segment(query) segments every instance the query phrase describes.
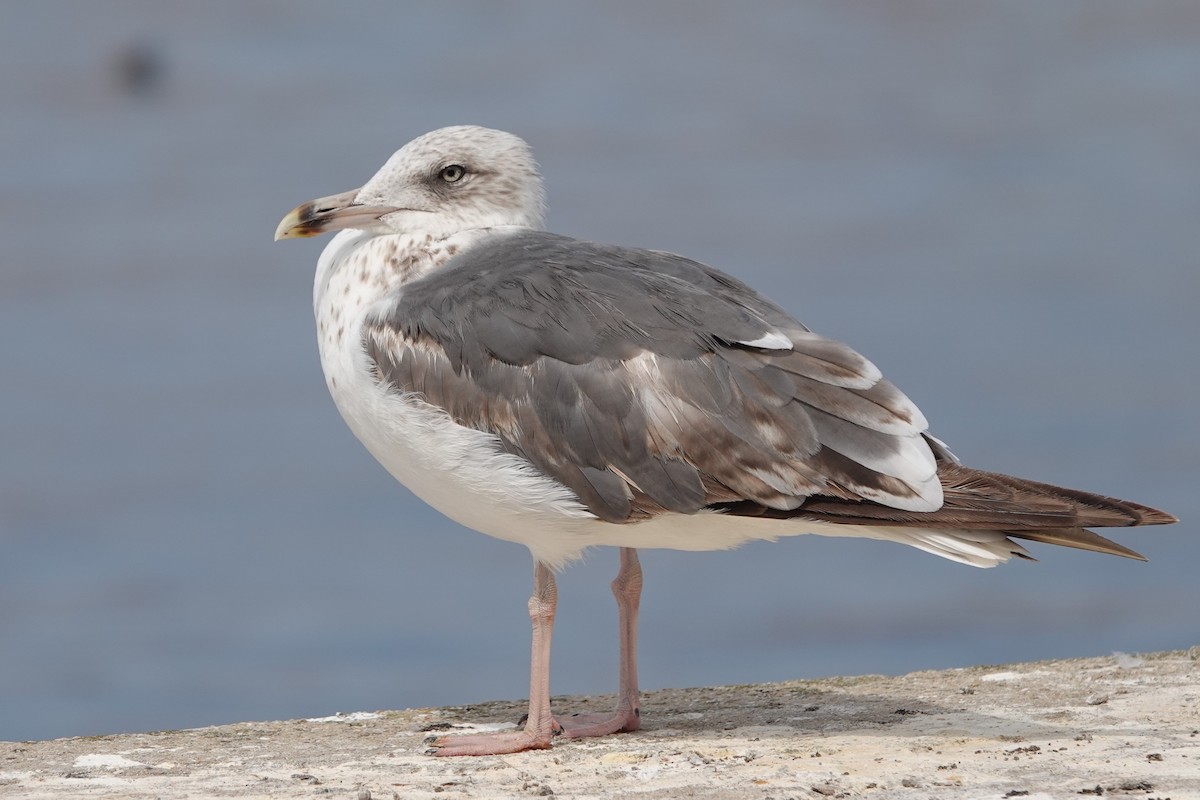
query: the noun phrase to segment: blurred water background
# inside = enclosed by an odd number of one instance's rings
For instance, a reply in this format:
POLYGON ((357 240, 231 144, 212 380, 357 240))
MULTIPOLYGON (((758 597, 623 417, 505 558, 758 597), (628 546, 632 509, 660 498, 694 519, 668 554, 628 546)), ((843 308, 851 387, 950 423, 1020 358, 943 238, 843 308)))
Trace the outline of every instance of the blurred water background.
MULTIPOLYGON (((980 571, 888 544, 802 537, 727 553, 645 552, 641 674, 646 688, 907 670, 1191 646, 1197 644, 1200 390, 1200 3, 986 2, 654 3, 4 2, 0 14, 0 740, 32 739, 526 696, 530 562, 524 550, 461 529, 421 505, 378 467, 343 425, 322 384, 310 311, 312 270, 323 241, 273 245, 274 225, 295 203, 359 185, 407 139, 442 125, 473 122, 515 131, 532 142, 548 181, 551 229, 585 238, 672 250, 718 265, 766 291, 815 330, 854 344, 915 399, 958 455, 974 465, 1136 499, 1180 514, 1183 525, 1115 535, 1151 558, 1148 564, 1036 546, 1040 562, 980 571)), ((563 575, 554 660, 555 693, 604 693, 616 687, 615 617, 608 589, 616 554, 599 551, 563 575)))

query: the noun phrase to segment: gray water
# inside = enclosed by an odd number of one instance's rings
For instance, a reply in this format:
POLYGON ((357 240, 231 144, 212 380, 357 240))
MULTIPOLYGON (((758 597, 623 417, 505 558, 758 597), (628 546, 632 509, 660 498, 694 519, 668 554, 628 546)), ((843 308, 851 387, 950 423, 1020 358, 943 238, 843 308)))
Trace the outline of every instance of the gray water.
MULTIPOLYGON (((442 125, 469 122, 515 130, 533 143, 548 181, 551 229, 587 238, 673 250, 720 266, 766 291, 817 331, 853 343, 919 403, 939 434, 970 464, 1141 500, 1181 515, 1183 525, 1115 535, 1151 558, 1149 565, 1038 546, 1040 562, 979 571, 892 545, 805 537, 726 553, 647 552, 641 676, 647 688, 917 669, 1188 646, 1197 643, 1200 314, 1200 4, 1107 2, 881 3, 436 4, 277 2, 4 4, 0 19, 0 739, 29 739, 525 696, 529 559, 523 550, 461 529, 425 508, 376 466, 338 418, 319 375, 310 307, 311 276, 322 242, 271 244, 276 221, 297 202, 360 185, 407 138, 442 125)), ((615 623, 607 588, 616 556, 602 550, 562 576, 554 691, 600 693, 615 688, 615 623)))

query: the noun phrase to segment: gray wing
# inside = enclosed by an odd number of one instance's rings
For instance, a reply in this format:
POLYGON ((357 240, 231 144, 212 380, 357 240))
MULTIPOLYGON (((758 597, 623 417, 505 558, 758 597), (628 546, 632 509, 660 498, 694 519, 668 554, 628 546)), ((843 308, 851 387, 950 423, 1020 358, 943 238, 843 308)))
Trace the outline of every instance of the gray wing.
POLYGON ((599 245, 537 231, 503 237, 467 251, 430 276, 409 283, 365 328, 363 341, 380 379, 396 391, 418 393, 463 425, 496 434, 506 447, 572 489, 596 516, 614 523, 635 520, 666 510, 688 513, 719 503, 732 509, 743 502, 780 512, 795 512, 810 498, 857 503, 866 500, 894 509, 930 513, 943 505, 935 458, 922 435, 926 423, 917 408, 868 361, 844 345, 818 337, 747 286, 707 266, 671 254, 599 245))

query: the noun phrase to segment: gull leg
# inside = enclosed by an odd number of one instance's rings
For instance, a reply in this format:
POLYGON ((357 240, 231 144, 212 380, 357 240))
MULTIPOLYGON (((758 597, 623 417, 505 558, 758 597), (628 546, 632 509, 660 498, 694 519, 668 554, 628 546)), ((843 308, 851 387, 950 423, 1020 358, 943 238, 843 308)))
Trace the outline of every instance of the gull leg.
POLYGON ((620 569, 612 584, 612 590, 618 605, 620 654, 620 673, 617 706, 613 714, 583 714, 557 719, 566 738, 579 738, 605 735, 616 732, 637 730, 640 725, 640 703, 637 676, 637 621, 643 578, 639 560, 634 548, 622 548, 620 552, 620 569))
POLYGON ((556 584, 552 571, 542 563, 536 562, 534 576, 534 590, 528 604, 532 627, 532 648, 529 707, 525 730, 499 733, 440 737, 434 744, 437 756, 482 755, 508 754, 528 750, 549 748, 557 727, 550 709, 549 676, 551 641, 557 598, 556 584))

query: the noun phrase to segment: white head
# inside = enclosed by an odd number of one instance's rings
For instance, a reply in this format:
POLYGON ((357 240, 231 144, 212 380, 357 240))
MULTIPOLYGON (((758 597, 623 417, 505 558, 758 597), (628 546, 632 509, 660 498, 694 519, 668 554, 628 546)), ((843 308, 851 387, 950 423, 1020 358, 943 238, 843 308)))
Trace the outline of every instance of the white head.
POLYGON ((276 239, 311 236, 337 229, 357 229, 381 233, 426 234, 438 239, 466 230, 500 226, 543 227, 543 184, 528 144, 513 134, 476 126, 457 126, 439 129, 416 138, 397 151, 362 188, 302 204, 287 215, 277 228, 276 239))

